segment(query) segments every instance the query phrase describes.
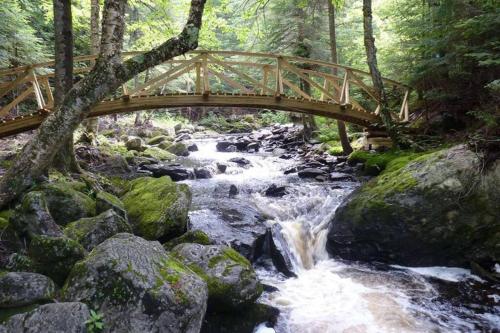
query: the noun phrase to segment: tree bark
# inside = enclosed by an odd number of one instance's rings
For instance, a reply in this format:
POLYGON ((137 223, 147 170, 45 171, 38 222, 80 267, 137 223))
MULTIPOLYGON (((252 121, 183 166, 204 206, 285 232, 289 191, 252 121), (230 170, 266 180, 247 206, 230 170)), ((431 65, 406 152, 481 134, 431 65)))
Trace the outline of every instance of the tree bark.
MULTIPOLYGON (((330 43, 331 59, 333 63, 338 63, 337 41, 336 32, 336 22, 335 24, 336 9, 334 5, 331 0, 326 0, 328 4, 329 30, 330 43)), ((343 151, 343 155, 349 155, 353 150, 350 144, 346 129, 346 125, 343 121, 337 120, 337 125, 339 137, 343 151)), ((332 71, 335 76, 337 73, 337 68, 333 68, 332 71)))
MULTIPOLYGON (((73 39, 72 22, 71 1, 63 0, 53 0, 54 22, 55 46, 55 75, 54 106, 56 108, 62 104, 65 95, 71 88, 73 84, 73 39)), ((76 172, 81 172, 76 160, 73 147, 73 134, 64 139, 63 143, 56 155, 52 166, 63 173, 76 172)))
POLYGON ((378 68, 375 43, 372 21, 372 0, 363 0, 363 12, 364 34, 364 42, 368 64, 375 91, 380 103, 380 115, 385 127, 395 146, 399 146, 399 134, 393 123, 389 110, 382 77, 378 68))
POLYGON ((0 182, 0 208, 14 200, 24 191, 31 187, 42 175, 42 170, 51 164, 56 153, 61 147, 64 141, 69 139, 74 131, 94 106, 123 84, 148 68, 158 65, 165 61, 194 49, 198 46, 198 39, 202 21, 203 12, 206 0, 192 0, 187 22, 180 34, 148 52, 133 57, 122 63, 121 51, 124 29, 124 16, 126 4, 126 0, 107 0, 104 7, 100 50, 100 54, 93 69, 66 94, 63 103, 49 115, 22 150, 0 182))
MULTIPOLYGON (((91 54, 99 54, 100 37, 99 33, 100 19, 100 7, 99 0, 91 0, 90 30, 91 38, 91 54)), ((90 118, 84 121, 84 133, 81 139, 93 145, 97 143, 96 139, 98 134, 99 120, 98 118, 90 118)))

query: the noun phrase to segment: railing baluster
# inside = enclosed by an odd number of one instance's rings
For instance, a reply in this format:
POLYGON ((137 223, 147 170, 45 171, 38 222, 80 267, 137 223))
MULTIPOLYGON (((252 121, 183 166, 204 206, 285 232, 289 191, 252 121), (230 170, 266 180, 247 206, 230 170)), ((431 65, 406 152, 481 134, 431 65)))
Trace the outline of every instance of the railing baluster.
MULTIPOLYGON (((269 74, 269 69, 267 65, 264 65, 263 68, 263 72, 262 85, 265 87, 267 87, 268 78, 269 74)), ((263 87, 261 90, 261 95, 263 95, 265 94, 265 90, 263 87)))
POLYGON ((206 53, 203 53, 202 59, 203 75, 203 94, 206 98, 210 93, 209 79, 208 64, 208 58, 206 53))
POLYGON ((201 64, 200 62, 196 62, 196 71, 195 88, 195 93, 197 94, 201 94, 201 64))
POLYGON ((276 90, 275 95, 278 99, 279 98, 283 95, 283 91, 282 70, 282 61, 283 61, 282 57, 277 57, 276 60, 277 60, 276 65, 276 90))

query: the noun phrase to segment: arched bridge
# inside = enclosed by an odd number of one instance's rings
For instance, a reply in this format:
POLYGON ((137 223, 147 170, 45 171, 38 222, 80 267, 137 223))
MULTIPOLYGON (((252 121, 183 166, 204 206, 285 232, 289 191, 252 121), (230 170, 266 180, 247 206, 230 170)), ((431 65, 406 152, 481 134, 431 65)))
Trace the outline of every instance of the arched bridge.
MULTIPOLYGON (((372 86, 369 73, 349 67, 317 60, 272 54, 225 51, 203 51, 197 50, 163 63, 136 77, 91 110, 90 117, 142 110, 189 106, 234 107, 260 108, 296 112, 333 118, 371 128, 381 122, 378 114, 380 107, 372 86)), ((0 98, 7 101, 0 109, 0 138, 38 127, 53 107, 52 86, 54 61, 0 70, 0 98), (37 109, 32 113, 25 111, 37 109)), ((409 87, 389 79, 384 79, 393 103, 400 111, 394 114, 395 121, 407 121, 409 116, 408 99, 409 87)), ((91 70, 96 55, 74 57, 74 75, 84 75, 91 70)), ((141 52, 124 53, 125 59, 141 52)))

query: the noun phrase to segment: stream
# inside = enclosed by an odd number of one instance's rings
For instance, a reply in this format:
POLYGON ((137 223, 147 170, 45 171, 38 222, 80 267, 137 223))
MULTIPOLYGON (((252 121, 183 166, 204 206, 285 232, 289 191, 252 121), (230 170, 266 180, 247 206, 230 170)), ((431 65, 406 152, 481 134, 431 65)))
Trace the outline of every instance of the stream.
POLYGON ((302 333, 357 332, 500 332, 500 287, 486 282, 465 269, 437 267, 415 268, 350 262, 329 258, 325 248, 328 224, 338 206, 360 183, 356 181, 322 182, 301 179, 295 174, 285 175, 283 171, 298 163, 297 159, 284 160, 270 153, 216 152, 217 138, 193 139, 200 149, 181 161, 183 165, 192 167, 203 166, 216 170, 218 162, 226 164, 227 170, 209 179, 189 180, 183 181, 192 187, 193 202, 190 214, 190 228, 203 230, 218 243, 226 243, 251 256, 256 256, 250 244, 269 227, 278 224, 285 241, 293 270, 297 277, 287 277, 275 269, 270 260, 262 259, 254 264, 262 283, 270 287, 259 300, 280 309, 280 315, 274 329, 261 324, 255 332, 302 333), (282 197, 268 197, 262 193, 272 184, 285 185, 288 193, 282 197), (234 157, 245 157, 251 165, 243 167, 227 161, 234 157), (236 185, 239 194, 229 196, 230 185, 236 185))

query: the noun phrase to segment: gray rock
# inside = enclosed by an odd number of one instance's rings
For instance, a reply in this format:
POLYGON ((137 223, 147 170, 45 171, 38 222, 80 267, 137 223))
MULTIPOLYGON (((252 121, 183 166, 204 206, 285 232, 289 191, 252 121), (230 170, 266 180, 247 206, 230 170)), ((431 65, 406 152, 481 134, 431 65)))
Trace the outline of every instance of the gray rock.
POLYGON ((199 332, 206 308, 207 296, 207 284, 189 269, 166 252, 159 242, 146 240, 130 234, 118 234, 97 246, 89 256, 75 266, 64 288, 64 299, 84 302, 103 315, 104 332, 199 332))
POLYGON ((229 190, 229 194, 230 196, 234 196, 238 194, 239 192, 239 191, 236 185, 232 184, 231 183, 229 190))
POLYGON ((251 162, 249 160, 242 157, 236 157, 229 159, 229 161, 235 163, 239 166, 247 166, 251 164, 251 162))
POLYGON ((331 173, 330 174, 330 179, 333 181, 338 181, 353 180, 353 177, 350 175, 345 173, 333 172, 331 173))
POLYGON ((278 186, 275 184, 270 185, 265 191, 265 195, 267 196, 274 197, 281 197, 287 194, 287 191, 285 186, 278 186))
POLYGON ((65 227, 64 232, 67 236, 79 242, 87 251, 91 251, 93 248, 107 239, 119 233, 126 232, 131 233, 132 229, 128 222, 123 217, 118 215, 114 210, 110 209, 97 216, 78 220, 69 224, 65 227))
POLYGON ((197 145, 193 143, 194 144, 191 144, 187 146, 187 150, 190 152, 194 152, 199 150, 198 146, 197 145))
POLYGON ((104 163, 96 167, 95 170, 104 174, 112 175, 116 175, 125 174, 129 173, 131 170, 126 158, 118 154, 116 154, 105 158, 104 163))
POLYGON ((228 148, 232 146, 233 146, 236 148, 234 145, 234 142, 230 141, 221 141, 217 143, 216 146, 217 151, 224 152, 228 152, 228 148))
POLYGON ((67 303, 53 303, 40 306, 33 310, 27 313, 15 315, 2 325, 0 325, 0 332, 13 333, 37 333, 41 332, 60 333, 87 333, 86 321, 90 318, 90 312, 86 304, 75 302, 69 302, 67 303))
POLYGON ((141 171, 142 170, 150 171, 153 175, 153 177, 160 178, 158 177, 168 176, 174 181, 180 181, 192 178, 192 173, 187 169, 183 167, 177 165, 155 164, 150 165, 145 165, 141 167, 141 171))
POLYGON ((141 151, 145 150, 145 148, 144 143, 142 139, 138 137, 131 137, 126 141, 125 145, 128 151, 129 150, 141 151))
POLYGON ((306 168, 302 170, 301 169, 298 173, 298 176, 301 178, 315 178, 319 176, 328 176, 328 173, 325 171, 321 169, 317 168, 306 168))
POLYGON ((38 191, 34 191, 26 194, 23 199, 21 205, 17 207, 11 219, 13 225, 17 231, 23 234, 27 234, 30 238, 37 235, 44 235, 57 237, 63 235, 61 228, 56 224, 49 211, 44 193, 38 191))
POLYGON ((212 178, 212 173, 206 168, 194 168, 194 173, 197 179, 202 179, 212 178))
POLYGON ((24 272, 10 272, 0 276, 0 308, 7 308, 24 306, 53 299, 55 295, 55 285, 51 279, 41 274, 24 272))
POLYGON ((190 243, 192 244, 181 244, 175 247, 172 251, 188 266, 196 272, 207 282, 209 297, 209 308, 227 311, 235 311, 235 308, 246 306, 252 304, 259 297, 263 290, 249 261, 234 250, 226 246, 220 245, 205 245, 190 243))
POLYGON ((216 165, 219 172, 221 173, 225 173, 226 169, 227 171, 227 166, 226 164, 218 163, 216 165))

